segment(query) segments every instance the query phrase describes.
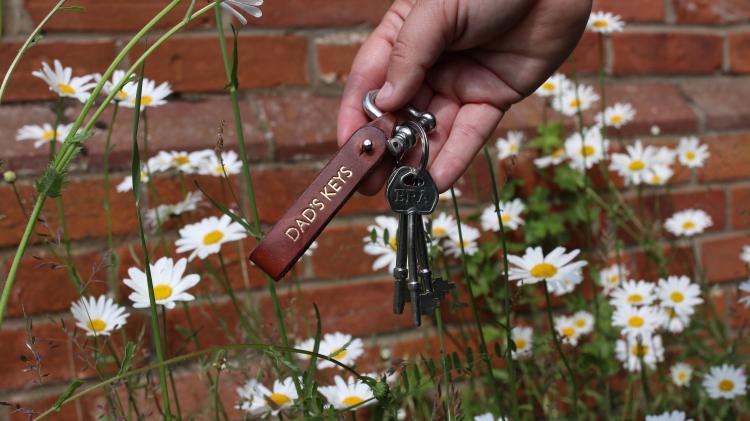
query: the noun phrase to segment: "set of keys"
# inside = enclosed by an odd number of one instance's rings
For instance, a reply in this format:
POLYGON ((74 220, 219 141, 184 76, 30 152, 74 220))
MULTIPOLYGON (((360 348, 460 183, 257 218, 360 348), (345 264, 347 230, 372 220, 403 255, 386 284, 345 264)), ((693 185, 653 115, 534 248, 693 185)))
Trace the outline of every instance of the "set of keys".
POLYGON ((393 308, 395 313, 402 314, 407 303, 411 303, 411 313, 414 324, 420 327, 422 315, 433 315, 441 300, 455 285, 434 276, 430 268, 429 241, 422 216, 431 214, 437 206, 438 198, 437 188, 426 167, 429 157, 428 133, 437 126, 434 116, 409 106, 398 113, 383 113, 375 105, 376 91, 371 91, 363 99, 363 109, 373 121, 356 131, 319 173, 308 188, 298 198, 266 236, 251 253, 250 259, 276 281, 284 276, 372 170, 390 155, 396 165, 386 185, 386 195, 390 208, 399 215, 399 226, 396 234, 397 244, 393 308), (421 144, 422 154, 419 166, 404 165, 400 159, 417 143, 421 144))

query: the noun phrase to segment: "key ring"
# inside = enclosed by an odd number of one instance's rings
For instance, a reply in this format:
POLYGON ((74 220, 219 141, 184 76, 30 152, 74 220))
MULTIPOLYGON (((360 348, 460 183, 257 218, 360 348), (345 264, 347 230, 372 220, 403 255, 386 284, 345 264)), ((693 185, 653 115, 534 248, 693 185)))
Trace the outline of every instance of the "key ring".
MULTIPOLYGON (((408 105, 402 110, 414 119, 400 124, 396 125, 392 137, 387 140, 387 146, 390 153, 399 161, 404 152, 411 148, 416 143, 417 137, 422 138, 423 148, 426 153, 423 153, 423 159, 422 170, 426 170, 426 158, 428 155, 427 134, 436 128, 436 119, 431 113, 420 111, 412 106, 408 105)), ((383 111, 376 106, 375 102, 378 90, 368 91, 363 100, 363 108, 367 115, 372 119, 378 119, 384 115, 383 111)))
POLYGON ((417 122, 413 121, 408 121, 403 124, 415 130, 417 137, 422 145, 422 156, 420 160, 420 172, 426 171, 429 157, 429 147, 428 136, 426 131, 422 125, 417 122))

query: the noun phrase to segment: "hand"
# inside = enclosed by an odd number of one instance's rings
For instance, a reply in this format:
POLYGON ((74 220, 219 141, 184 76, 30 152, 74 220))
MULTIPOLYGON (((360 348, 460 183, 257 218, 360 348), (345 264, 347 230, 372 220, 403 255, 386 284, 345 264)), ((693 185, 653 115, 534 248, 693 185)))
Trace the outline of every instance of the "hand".
MULTIPOLYGON (((556 70, 575 47, 585 27, 591 8, 590 0, 396 0, 379 25, 358 52, 346 84, 338 120, 338 143, 342 146, 354 131, 368 121, 361 105, 365 92, 380 88, 375 104, 383 111, 395 111, 409 103, 436 116, 438 127, 430 136, 430 154, 428 168, 440 191, 444 191, 458 179, 497 126, 503 115, 512 105, 530 94, 556 70)), ((360 190, 366 194, 375 194, 385 182, 389 169, 384 167, 376 169, 360 190)))

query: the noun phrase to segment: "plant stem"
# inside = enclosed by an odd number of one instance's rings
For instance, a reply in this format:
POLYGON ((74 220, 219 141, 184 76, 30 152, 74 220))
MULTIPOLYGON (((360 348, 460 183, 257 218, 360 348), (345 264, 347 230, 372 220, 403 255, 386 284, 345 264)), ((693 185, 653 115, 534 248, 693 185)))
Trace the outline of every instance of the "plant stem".
POLYGON ((218 255, 221 271, 221 276, 217 276, 224 289, 229 296, 239 320, 246 332, 247 338, 254 338, 257 336, 254 330, 248 321, 244 310, 242 306, 239 302, 230 283, 227 268, 222 254, 220 251, 218 255))
POLYGON ((561 344, 556 331, 552 314, 552 307, 546 280, 542 281, 544 288, 546 308, 550 329, 554 344, 569 375, 569 381, 572 388, 571 393, 571 402, 573 406, 575 420, 579 419, 577 398, 578 394, 577 389, 577 384, 574 373, 564 353, 563 353, 561 344))
MULTIPOLYGON (((173 374, 173 370, 169 367, 168 372, 172 393, 178 420, 181 420, 182 418, 181 410, 176 385, 173 374)), ((168 330, 167 332, 168 327, 166 313, 166 307, 162 306, 162 322, 163 328, 164 350, 164 357, 169 360, 168 330)))
POLYGON ((119 102, 115 102, 113 107, 112 116, 108 127, 103 156, 103 185, 105 197, 103 207, 105 211, 105 222, 107 233, 107 242, 109 262, 109 266, 107 271, 109 287, 113 293, 114 297, 118 297, 119 285, 117 281, 117 257, 114 251, 113 233, 111 209, 111 200, 109 170, 109 160, 111 149, 111 139, 116 118, 119 108, 119 102))

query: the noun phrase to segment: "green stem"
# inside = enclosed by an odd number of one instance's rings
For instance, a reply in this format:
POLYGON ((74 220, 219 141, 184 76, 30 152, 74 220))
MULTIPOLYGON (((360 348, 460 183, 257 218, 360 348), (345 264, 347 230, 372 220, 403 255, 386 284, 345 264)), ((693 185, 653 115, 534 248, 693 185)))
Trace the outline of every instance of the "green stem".
MULTIPOLYGON (((173 374, 173 370, 170 368, 167 370, 171 386, 173 399, 174 402, 178 420, 182 419, 180 404, 180 400, 178 396, 177 391, 176 385, 173 374)), ((164 351, 164 358, 169 359, 168 328, 166 313, 166 308, 162 305, 162 321, 163 329, 164 351)))
POLYGON ((25 218, 28 219, 29 216, 23 204, 23 201, 20 195, 20 193, 17 187, 15 182, 14 181, 11 185, 20 209, 25 218))
POLYGON ((452 405, 451 388, 450 390, 451 381, 447 363, 447 356, 444 337, 444 326, 439 307, 435 307, 434 316, 436 322, 440 349, 441 363, 443 371, 445 394, 444 404, 444 408, 446 415, 446 419, 449 421, 454 419, 451 412, 452 405))
POLYGON ((578 400, 577 384, 574 373, 563 351, 558 335, 557 335, 552 314, 552 308, 546 279, 543 282, 545 296, 546 308, 550 330, 557 351, 561 358, 569 376, 569 381, 572 387, 571 394, 571 402, 573 406, 575 420, 579 419, 578 408, 578 400))
POLYGON ((218 255, 221 271, 221 276, 216 276, 229 296, 239 320, 246 332, 247 338, 253 338, 257 337, 255 331, 249 323, 244 310, 237 298, 232 287, 229 279, 227 267, 221 251, 218 255))
POLYGON ((119 102, 115 102, 109 126, 107 132, 103 156, 103 184, 105 197, 104 198, 105 222, 107 233, 107 241, 109 264, 108 271, 107 269, 109 287, 115 297, 118 297, 119 285, 117 281, 117 257, 114 251, 113 231, 111 209, 110 177, 109 176, 109 161, 111 150, 111 139, 119 107, 119 102))

